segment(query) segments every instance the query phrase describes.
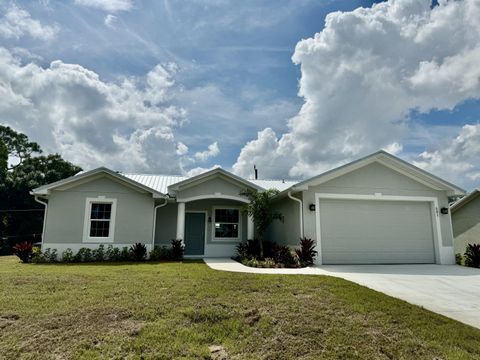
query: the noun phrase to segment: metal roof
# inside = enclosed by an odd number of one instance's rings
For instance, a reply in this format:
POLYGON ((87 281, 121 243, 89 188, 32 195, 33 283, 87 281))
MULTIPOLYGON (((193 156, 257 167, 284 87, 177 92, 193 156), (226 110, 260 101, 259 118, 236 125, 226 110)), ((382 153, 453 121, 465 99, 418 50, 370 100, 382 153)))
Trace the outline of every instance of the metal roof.
MULTIPOLYGON (((172 175, 141 174, 129 173, 123 173, 122 175, 128 178, 164 194, 168 194, 168 187, 175 184, 190 178, 186 176, 172 175)), ((275 189, 282 191, 288 188, 297 183, 296 181, 274 180, 260 180, 244 179, 264 189, 275 189)))

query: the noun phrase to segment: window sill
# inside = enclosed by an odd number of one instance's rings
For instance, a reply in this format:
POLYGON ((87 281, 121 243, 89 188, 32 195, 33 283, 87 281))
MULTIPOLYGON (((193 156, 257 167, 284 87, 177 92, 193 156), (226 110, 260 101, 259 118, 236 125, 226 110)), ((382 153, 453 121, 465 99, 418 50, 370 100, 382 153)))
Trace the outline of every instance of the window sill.
POLYGON ((83 243, 113 243, 114 241, 114 239, 112 238, 85 238, 87 239, 83 239, 83 243))
POLYGON ((240 242, 243 240, 239 238, 214 238, 210 240, 213 242, 240 242))

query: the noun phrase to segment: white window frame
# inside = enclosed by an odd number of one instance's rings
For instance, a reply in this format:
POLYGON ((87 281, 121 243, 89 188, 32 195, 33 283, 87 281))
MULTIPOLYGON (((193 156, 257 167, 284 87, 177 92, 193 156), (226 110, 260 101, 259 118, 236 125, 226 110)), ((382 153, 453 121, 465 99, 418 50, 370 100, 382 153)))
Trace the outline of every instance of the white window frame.
POLYGON ((242 219, 241 208, 236 206, 214 206, 212 209, 212 241, 227 242, 229 241, 236 242, 240 241, 242 238, 242 219), (238 210, 239 214, 238 231, 238 235, 236 238, 232 238, 228 237, 227 238, 221 237, 215 237, 215 225, 216 221, 215 214, 217 209, 234 210, 238 210))
POLYGON ((104 196, 99 196, 97 197, 90 197, 86 198, 85 213, 84 221, 83 242, 88 243, 113 243, 114 241, 115 223, 116 215, 117 199, 113 198, 107 198, 104 196), (100 203, 111 204, 111 213, 109 231, 109 237, 90 237, 91 220, 91 209, 93 203, 100 203))

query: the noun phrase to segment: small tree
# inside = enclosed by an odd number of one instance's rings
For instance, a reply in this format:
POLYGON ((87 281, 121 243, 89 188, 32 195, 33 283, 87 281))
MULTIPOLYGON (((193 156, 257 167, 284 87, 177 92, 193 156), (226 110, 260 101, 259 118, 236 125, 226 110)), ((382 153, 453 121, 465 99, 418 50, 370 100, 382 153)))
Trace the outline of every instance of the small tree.
POLYGON ((270 189, 263 192, 258 192, 257 190, 249 189, 245 189, 240 192, 240 195, 246 197, 249 201, 242 210, 242 213, 246 214, 251 217, 252 217, 255 229, 257 233, 259 243, 260 255, 263 259, 263 237, 266 231, 273 220, 282 218, 281 213, 272 210, 272 198, 280 192, 275 189, 270 189))

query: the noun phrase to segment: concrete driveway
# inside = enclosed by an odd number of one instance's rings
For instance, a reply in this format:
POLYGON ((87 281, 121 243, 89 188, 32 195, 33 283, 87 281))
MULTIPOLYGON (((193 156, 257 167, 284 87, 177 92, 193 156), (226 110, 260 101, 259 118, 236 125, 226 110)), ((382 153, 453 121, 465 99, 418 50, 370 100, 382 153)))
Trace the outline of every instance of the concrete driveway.
POLYGON ((455 265, 330 265, 318 266, 302 269, 258 269, 246 267, 230 259, 205 259, 206 264, 214 269, 227 271, 272 274, 299 274, 335 276, 348 280, 419 306, 475 327, 480 328, 480 269, 467 268, 455 265))

